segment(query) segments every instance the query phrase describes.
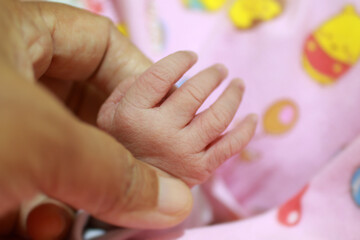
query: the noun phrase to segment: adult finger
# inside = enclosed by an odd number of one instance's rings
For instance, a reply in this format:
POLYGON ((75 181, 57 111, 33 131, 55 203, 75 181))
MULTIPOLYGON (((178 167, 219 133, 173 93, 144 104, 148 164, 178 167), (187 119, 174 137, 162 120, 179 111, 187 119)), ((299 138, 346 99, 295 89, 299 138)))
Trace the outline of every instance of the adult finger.
POLYGON ((122 80, 135 75, 141 74, 151 65, 151 61, 132 44, 129 39, 121 34, 109 19, 99 16, 77 8, 55 3, 32 3, 21 3, 22 19, 22 26, 24 38, 26 42, 29 55, 34 67, 35 77, 43 76, 49 79, 57 79, 71 81, 82 81, 89 80, 106 93, 109 94, 120 83, 128 84, 122 81, 122 80))

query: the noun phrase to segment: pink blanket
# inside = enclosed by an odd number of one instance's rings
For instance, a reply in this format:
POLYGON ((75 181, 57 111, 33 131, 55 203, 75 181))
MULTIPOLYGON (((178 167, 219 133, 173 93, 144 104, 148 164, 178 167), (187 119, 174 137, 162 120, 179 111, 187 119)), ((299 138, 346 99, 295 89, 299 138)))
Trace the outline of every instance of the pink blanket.
MULTIPOLYGON (((244 152, 226 162, 208 182, 194 190, 195 200, 194 212, 183 224, 175 228, 163 231, 118 230, 105 235, 101 239, 235 239, 297 239, 360 240, 360 109, 360 65, 358 61, 360 54, 360 0, 294 0, 237 0, 233 1, 219 0, 88 0, 76 3, 95 12, 109 16, 134 43, 154 61, 177 50, 193 50, 199 54, 199 62, 189 75, 211 64, 221 62, 229 68, 231 77, 241 77, 246 84, 247 90, 243 103, 236 116, 235 123, 250 111, 259 114, 261 120, 255 137, 244 152)), ((204 107, 208 106, 223 90, 229 79, 211 97, 204 107)), ((186 80, 186 76, 178 84, 186 80)))

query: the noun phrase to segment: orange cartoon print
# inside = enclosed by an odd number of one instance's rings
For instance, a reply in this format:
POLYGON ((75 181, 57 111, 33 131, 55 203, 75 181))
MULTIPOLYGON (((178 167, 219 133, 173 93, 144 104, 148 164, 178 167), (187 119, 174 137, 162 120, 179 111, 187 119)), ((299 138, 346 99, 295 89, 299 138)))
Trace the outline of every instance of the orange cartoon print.
POLYGON ((299 117, 299 113, 297 105, 293 101, 289 99, 282 99, 277 101, 268 108, 263 117, 263 127, 265 132, 269 134, 277 134, 275 135, 283 134, 289 131, 294 127, 297 122, 299 117))
POLYGON ((360 18, 353 5, 347 5, 341 13, 326 22, 307 38, 304 48, 303 61, 304 68, 309 75, 320 84, 327 85, 332 84, 345 74, 358 61, 360 54, 360 18))
POLYGON ((229 15, 234 25, 238 28, 243 29, 247 29, 252 27, 256 24, 263 21, 267 21, 271 20, 277 16, 282 12, 283 7, 279 0, 236 0, 230 9, 229 15))

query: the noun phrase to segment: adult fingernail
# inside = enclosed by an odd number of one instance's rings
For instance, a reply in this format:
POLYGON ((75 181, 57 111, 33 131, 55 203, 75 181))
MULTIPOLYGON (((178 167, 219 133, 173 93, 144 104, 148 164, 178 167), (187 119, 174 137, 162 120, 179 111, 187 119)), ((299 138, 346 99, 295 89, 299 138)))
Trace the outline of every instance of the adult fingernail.
POLYGON ((188 211, 192 206, 192 196, 189 188, 180 180, 168 177, 159 176, 159 190, 158 207, 160 212, 167 215, 174 215, 181 214, 188 211))

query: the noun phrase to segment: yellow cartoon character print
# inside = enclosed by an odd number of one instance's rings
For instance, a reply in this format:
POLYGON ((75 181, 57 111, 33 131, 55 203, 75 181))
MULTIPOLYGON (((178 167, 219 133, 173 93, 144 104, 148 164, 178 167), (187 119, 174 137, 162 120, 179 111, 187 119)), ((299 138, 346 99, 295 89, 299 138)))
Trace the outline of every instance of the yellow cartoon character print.
POLYGON ((305 43, 303 57, 303 65, 307 73, 316 81, 321 84, 327 85, 332 84, 338 80, 342 76, 358 61, 360 54, 360 18, 353 5, 347 5, 341 13, 323 24, 312 34, 308 37, 305 43))
POLYGON ((227 0, 183 0, 183 2, 185 5, 187 7, 191 9, 198 9, 208 11, 214 11, 218 10, 223 6, 226 1, 227 0))
POLYGON ((237 28, 243 29, 247 29, 253 27, 257 23, 263 21, 268 21, 274 18, 279 15, 282 11, 282 6, 279 0, 236 0, 232 6, 229 13, 232 21, 237 28))

